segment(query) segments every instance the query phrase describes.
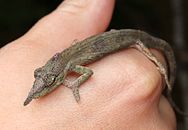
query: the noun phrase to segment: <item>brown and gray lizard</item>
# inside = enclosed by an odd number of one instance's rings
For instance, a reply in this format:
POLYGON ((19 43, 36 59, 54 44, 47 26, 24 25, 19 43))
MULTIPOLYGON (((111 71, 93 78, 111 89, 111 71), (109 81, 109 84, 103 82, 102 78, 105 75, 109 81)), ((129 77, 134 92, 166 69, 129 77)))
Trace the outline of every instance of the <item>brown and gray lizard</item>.
POLYGON ((78 42, 60 53, 55 54, 45 65, 35 70, 34 75, 35 79, 34 84, 29 93, 27 98, 24 103, 24 106, 30 103, 34 99, 38 98, 45 95, 49 93, 62 84, 67 87, 72 89, 75 98, 77 102, 80 100, 79 89, 78 89, 81 84, 88 80, 88 79, 93 73, 93 71, 87 67, 83 66, 84 65, 91 63, 102 58, 107 55, 114 53, 120 50, 125 49, 132 47, 136 48, 150 59, 154 63, 161 74, 164 78, 167 85, 167 94, 169 98, 170 102, 177 112, 186 115, 182 111, 178 109, 172 100, 171 95, 172 87, 174 83, 176 72, 176 64, 174 54, 172 49, 169 44, 165 41, 158 38, 152 36, 145 32, 139 30, 129 29, 123 29, 121 30, 114 30, 93 36, 90 37, 82 41, 78 42), (162 52, 164 55, 168 65, 168 71, 157 59, 149 50, 151 48, 156 49, 162 52), (72 82, 67 81, 66 77, 69 72, 76 72, 82 75, 72 82))

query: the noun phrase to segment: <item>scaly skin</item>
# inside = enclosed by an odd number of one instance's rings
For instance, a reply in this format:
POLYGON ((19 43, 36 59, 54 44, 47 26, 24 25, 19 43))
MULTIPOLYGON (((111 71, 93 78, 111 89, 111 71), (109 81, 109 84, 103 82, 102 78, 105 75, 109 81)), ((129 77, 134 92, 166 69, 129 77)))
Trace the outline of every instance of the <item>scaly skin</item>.
POLYGON ((172 100, 170 95, 175 78, 176 72, 176 64, 173 51, 169 44, 165 41, 161 39, 152 36, 145 32, 139 30, 129 29, 123 29, 121 30, 114 30, 93 36, 90 37, 82 41, 76 43, 70 47, 66 49, 60 53, 55 54, 45 65, 40 68, 36 69, 34 73, 35 80, 33 86, 30 91, 27 98, 24 103, 24 106, 30 103, 34 99, 41 97, 49 93, 62 84, 67 87, 72 89, 74 96, 77 102, 80 100, 79 90, 78 87, 88 79, 93 73, 93 71, 86 67, 82 66, 93 62, 100 59, 109 54, 111 54, 123 49, 126 49, 136 44, 141 47, 138 43, 142 43, 143 47, 140 51, 145 54, 145 50, 152 48, 161 51, 164 55, 166 59, 168 66, 168 70, 164 67, 162 65, 154 56, 150 52, 146 51, 146 56, 155 63, 160 73, 164 76, 168 87, 168 91, 167 93, 169 97, 171 103, 174 107, 179 113, 184 114, 181 110, 178 109, 172 100), (72 71, 82 75, 79 77, 72 83, 66 80, 66 75, 72 71), (167 77, 167 71, 170 74, 167 77), (150 58, 148 55, 152 55, 150 58))

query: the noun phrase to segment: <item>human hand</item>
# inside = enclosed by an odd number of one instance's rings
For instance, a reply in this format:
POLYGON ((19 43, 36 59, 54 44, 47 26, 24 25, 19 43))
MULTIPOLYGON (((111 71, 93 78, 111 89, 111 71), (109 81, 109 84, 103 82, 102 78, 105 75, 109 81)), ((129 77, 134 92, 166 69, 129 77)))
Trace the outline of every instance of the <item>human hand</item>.
MULTIPOLYGON (((33 73, 34 69, 45 64, 47 60, 57 52, 59 52, 70 46, 73 40, 77 39, 81 40, 89 36, 105 31, 110 21, 114 5, 115 0, 66 0, 53 12, 39 21, 30 31, 20 38, 4 47, 0 51, 0 67, 2 71, 0 71, 1 80, 0 85, 0 119, 1 129, 83 129, 113 129, 120 130, 124 129, 139 130, 149 129, 164 130, 170 130, 175 129, 176 125, 175 116, 172 109, 167 100, 161 93, 163 88, 161 76, 157 70, 155 65, 137 50, 133 49, 124 50, 106 57, 101 60, 91 64, 88 66, 94 71, 94 75, 80 87, 81 102, 77 104, 70 90, 62 86, 58 88, 53 92, 42 98, 33 101, 27 106, 23 108, 23 102, 34 81, 33 73)), ((155 50, 152 50, 159 59, 164 63, 164 60, 161 54, 155 50)))

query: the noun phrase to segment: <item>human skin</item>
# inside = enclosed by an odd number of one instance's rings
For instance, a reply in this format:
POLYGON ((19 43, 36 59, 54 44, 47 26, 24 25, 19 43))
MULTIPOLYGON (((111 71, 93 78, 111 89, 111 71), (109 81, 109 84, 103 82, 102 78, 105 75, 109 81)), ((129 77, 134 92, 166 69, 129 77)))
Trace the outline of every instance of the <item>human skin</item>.
MULTIPOLYGON (((24 107, 23 104, 28 92, 32 86, 34 80, 33 73, 34 69, 45 64, 46 61, 57 52, 59 52, 70 46, 74 39, 81 40, 95 34, 105 31, 110 21, 112 14, 115 1, 111 0, 66 0, 54 11, 40 20, 30 31, 20 38, 8 44, 0 50, 0 74, 1 78, 0 87, 0 124, 2 130, 9 129, 61 129, 78 130, 97 129, 120 130, 124 129, 135 130, 172 130, 176 128, 176 121, 174 113, 168 101, 161 93, 164 88, 163 80, 155 65, 142 54, 138 51, 134 49, 128 49, 108 56, 97 62, 88 65, 94 72, 91 78, 80 87, 81 102, 77 105, 70 89, 61 86, 51 93, 44 97, 37 100, 32 101, 28 106, 24 107)), ((151 51, 159 58, 161 62, 165 64, 163 56, 156 50, 151 51)))

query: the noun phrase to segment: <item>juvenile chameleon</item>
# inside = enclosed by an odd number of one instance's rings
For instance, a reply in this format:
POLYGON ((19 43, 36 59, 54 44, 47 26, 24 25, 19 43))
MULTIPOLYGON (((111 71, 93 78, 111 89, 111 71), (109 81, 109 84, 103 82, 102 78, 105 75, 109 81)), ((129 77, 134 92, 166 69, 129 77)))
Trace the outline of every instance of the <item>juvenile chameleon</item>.
POLYGON ((177 108, 172 100, 170 95, 175 78, 176 70, 176 64, 173 51, 169 44, 165 41, 161 39, 152 36, 145 32, 139 30, 129 29, 124 29, 120 30, 114 30, 93 36, 90 37, 82 41, 77 42, 73 45, 60 53, 56 53, 45 65, 35 70, 34 73, 35 80, 33 86, 30 91, 24 103, 24 106, 30 103, 34 99, 41 97, 49 93, 62 84, 67 87, 71 89, 77 103, 80 99, 79 91, 78 87, 83 83, 88 80, 88 79, 93 73, 93 71, 87 67, 82 66, 88 64, 100 59, 109 54, 111 54, 123 49, 128 49, 126 48, 134 47, 147 56, 150 60, 156 64, 158 71, 164 76, 167 86, 167 95, 171 98, 169 98, 172 105, 178 112, 184 114, 182 111, 177 108), (151 48, 156 49, 163 53, 166 59, 168 66, 168 71, 157 59, 149 50, 151 48), (75 72, 80 74, 81 76, 76 79, 75 81, 71 82, 65 79, 69 72, 75 72))

